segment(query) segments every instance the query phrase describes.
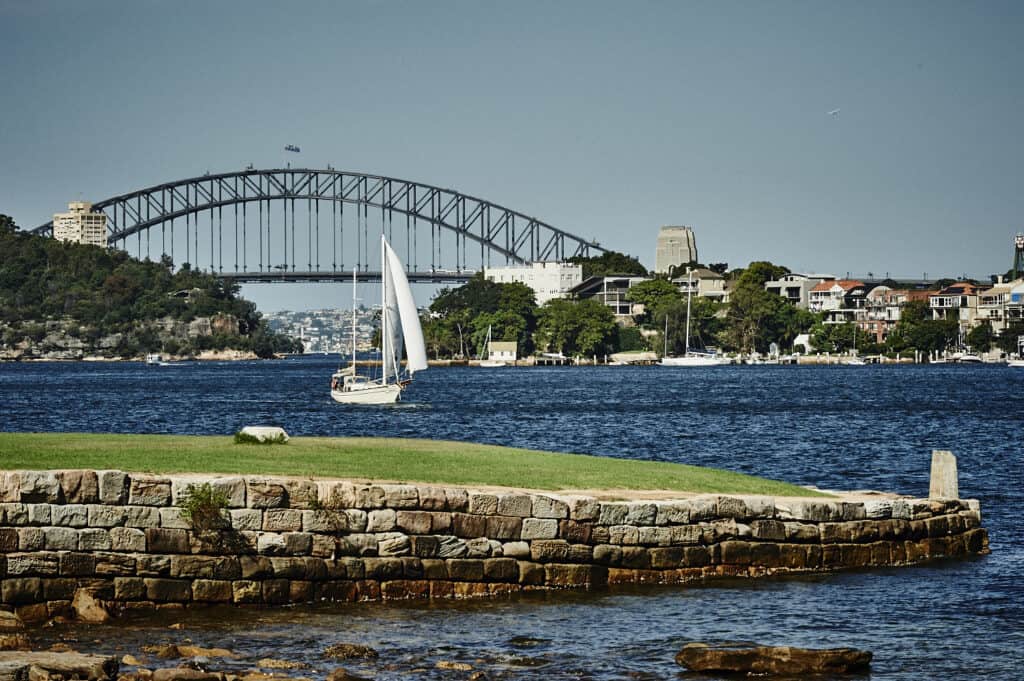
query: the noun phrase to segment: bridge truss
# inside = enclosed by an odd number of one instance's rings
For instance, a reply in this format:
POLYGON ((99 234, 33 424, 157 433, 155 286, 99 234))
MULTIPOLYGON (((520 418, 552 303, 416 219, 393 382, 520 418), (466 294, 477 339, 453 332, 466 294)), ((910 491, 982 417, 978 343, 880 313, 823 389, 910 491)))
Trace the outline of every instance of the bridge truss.
MULTIPOLYGON (((380 280, 378 238, 382 232, 404 258, 410 279, 417 281, 463 282, 480 268, 602 254, 607 249, 522 213, 454 190, 390 177, 330 169, 247 169, 243 171, 200 176, 154 186, 93 203, 93 210, 107 214, 108 244, 143 258, 158 259, 165 255, 174 261, 243 282, 350 280, 354 269, 362 281, 380 280)), ((52 235, 52 222, 36 228, 35 233, 52 235)))

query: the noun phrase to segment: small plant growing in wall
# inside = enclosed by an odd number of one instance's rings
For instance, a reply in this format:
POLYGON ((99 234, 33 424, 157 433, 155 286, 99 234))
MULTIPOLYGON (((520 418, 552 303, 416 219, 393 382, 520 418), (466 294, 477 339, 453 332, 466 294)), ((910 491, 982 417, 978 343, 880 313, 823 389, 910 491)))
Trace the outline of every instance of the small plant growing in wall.
POLYGON ((194 530, 201 531, 221 529, 229 525, 224 511, 228 508, 228 496, 223 490, 214 487, 209 483, 204 483, 199 485, 189 484, 179 499, 178 504, 183 518, 194 530))

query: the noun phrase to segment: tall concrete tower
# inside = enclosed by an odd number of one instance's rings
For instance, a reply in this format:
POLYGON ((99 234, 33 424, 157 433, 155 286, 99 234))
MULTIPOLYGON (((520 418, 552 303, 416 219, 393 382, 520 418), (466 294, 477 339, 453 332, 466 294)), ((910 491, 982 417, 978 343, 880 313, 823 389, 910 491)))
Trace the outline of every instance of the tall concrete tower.
POLYGON ((1024 234, 1018 233, 1015 238, 1014 242, 1015 246, 1015 252, 1012 278, 1016 279, 1024 275, 1024 234))
POLYGON ((692 228, 687 226, 662 226, 658 236, 656 253, 655 272, 662 273, 668 273, 671 267, 677 267, 698 260, 695 236, 692 228))

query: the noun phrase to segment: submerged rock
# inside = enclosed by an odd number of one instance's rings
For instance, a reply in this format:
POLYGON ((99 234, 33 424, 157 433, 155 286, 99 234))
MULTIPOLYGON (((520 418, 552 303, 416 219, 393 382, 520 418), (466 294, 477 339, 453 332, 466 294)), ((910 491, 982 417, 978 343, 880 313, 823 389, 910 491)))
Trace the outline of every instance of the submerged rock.
POLYGON ((323 651, 323 656, 331 658, 344 660, 349 659, 377 659, 380 655, 372 648, 364 645, 345 643, 339 643, 330 646, 323 651))
POLYGON ((773 647, 768 646, 723 644, 715 645, 695 642, 686 644, 675 657, 677 663, 693 671, 756 674, 785 674, 790 675, 813 674, 849 673, 868 669, 872 656, 871 652, 848 648, 824 649, 808 649, 785 646, 773 647))
POLYGON ((439 669, 459 671, 472 671, 472 666, 466 663, 452 661, 442 660, 435 663, 435 668, 439 669))
POLYGON ((264 658, 257 661, 257 666, 268 669, 305 669, 310 667, 308 663, 275 659, 271 658, 264 658))
POLYGON ((103 602, 97 598, 96 591, 92 589, 79 588, 75 591, 73 600, 71 606, 74 611, 76 619, 84 622, 96 624, 108 622, 111 618, 111 616, 103 602))
POLYGON ((370 681, 365 677, 355 675, 343 668, 335 668, 327 677, 327 681, 370 681))

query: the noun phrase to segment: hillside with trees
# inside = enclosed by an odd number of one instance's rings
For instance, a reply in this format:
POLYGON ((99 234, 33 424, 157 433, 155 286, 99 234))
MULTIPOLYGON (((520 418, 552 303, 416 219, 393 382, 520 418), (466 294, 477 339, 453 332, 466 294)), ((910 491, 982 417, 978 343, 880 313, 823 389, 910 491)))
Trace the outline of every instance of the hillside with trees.
POLYGON ((158 262, 136 260, 122 251, 63 242, 18 231, 11 217, 0 216, 0 357, 11 359, 42 357, 68 359, 90 356, 133 358, 157 351, 176 356, 192 356, 206 351, 233 350, 269 358, 278 353, 301 351, 301 343, 270 331, 253 303, 238 296, 238 286, 185 265, 176 271, 168 257, 158 262))

